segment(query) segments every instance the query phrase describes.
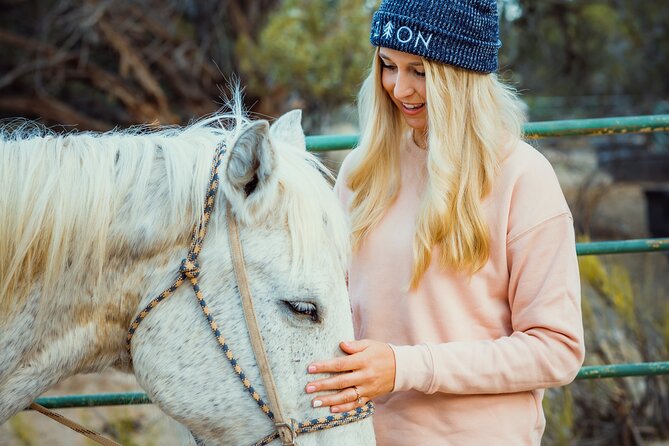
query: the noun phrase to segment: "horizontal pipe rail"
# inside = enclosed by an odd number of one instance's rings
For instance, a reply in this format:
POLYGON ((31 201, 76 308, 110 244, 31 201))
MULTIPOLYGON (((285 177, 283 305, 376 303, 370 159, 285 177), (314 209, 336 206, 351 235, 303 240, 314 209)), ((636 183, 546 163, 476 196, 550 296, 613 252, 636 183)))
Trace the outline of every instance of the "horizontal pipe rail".
POLYGON ((601 254, 612 254, 633 253, 663 251, 669 251, 669 238, 651 238, 649 239, 644 239, 613 241, 592 242, 584 243, 577 243, 576 246, 577 255, 581 256, 601 254))
POLYGON ((89 394, 84 394, 57 396, 40 397, 34 402, 49 409, 64 408, 75 408, 105 406, 130 405, 149 404, 153 403, 144 392, 130 392, 126 393, 111 393, 89 394))
MULTIPOLYGON (((146 393, 140 392, 131 392, 129 393, 107 393, 41 397, 34 402, 50 409, 74 408, 104 406, 129 405, 152 404, 146 393)), ((576 380, 608 378, 620 378, 634 376, 669 375, 669 361, 664 362, 655 362, 586 366, 582 367, 577 376, 576 380)))
POLYGON ((655 115, 586 119, 549 121, 529 123, 524 126, 525 137, 532 138, 559 137, 568 136, 592 136, 634 133, 665 132, 669 130, 669 114, 655 115))
POLYGON ((348 135, 327 135, 307 136, 306 141, 307 151, 318 152, 352 149, 358 144, 359 135, 355 134, 350 134, 348 135))
POLYGON ((640 376, 663 375, 669 374, 669 360, 662 362, 635 363, 619 364, 602 365, 594 366, 583 366, 575 379, 589 379, 610 378, 640 376))
MULTIPOLYGON (((659 115, 651 115, 639 116, 549 121, 527 123, 523 128, 526 137, 531 139, 564 136, 590 136, 635 133, 662 132, 669 131, 669 113, 659 115)), ((355 134, 347 135, 327 135, 307 136, 307 150, 315 152, 351 149, 358 144, 359 135, 355 134)))

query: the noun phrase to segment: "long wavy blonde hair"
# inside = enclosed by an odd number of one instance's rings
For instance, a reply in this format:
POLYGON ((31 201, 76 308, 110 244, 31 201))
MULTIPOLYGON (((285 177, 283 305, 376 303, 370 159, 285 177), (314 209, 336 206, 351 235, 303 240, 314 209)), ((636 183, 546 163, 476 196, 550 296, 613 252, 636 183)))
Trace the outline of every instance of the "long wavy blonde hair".
MULTIPOLYGON (((417 220, 413 249, 414 263, 410 289, 416 289, 431 261, 435 249, 439 248, 439 264, 443 267, 473 273, 481 269, 489 258, 489 237, 481 202, 490 191, 504 148, 511 148, 522 136, 522 124, 525 119, 520 101, 512 88, 500 82, 495 74, 482 74, 423 59, 425 69, 428 122, 428 153, 424 195, 417 220)), ((381 85, 381 66, 377 49, 370 74, 364 82, 359 95, 359 111, 361 124, 360 159, 348 178, 348 185, 354 193, 351 208, 353 249, 357 249, 394 201, 400 186, 399 146, 403 133, 409 130, 403 118, 381 85)))

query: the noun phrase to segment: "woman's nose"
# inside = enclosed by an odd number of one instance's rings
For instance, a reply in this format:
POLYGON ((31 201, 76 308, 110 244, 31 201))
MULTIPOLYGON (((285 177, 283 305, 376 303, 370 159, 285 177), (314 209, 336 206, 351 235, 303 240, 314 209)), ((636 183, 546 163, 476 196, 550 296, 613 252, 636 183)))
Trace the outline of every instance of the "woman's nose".
POLYGON ((413 94, 413 88, 407 76, 404 76, 398 73, 396 79, 395 85, 393 93, 396 99, 405 98, 413 94))

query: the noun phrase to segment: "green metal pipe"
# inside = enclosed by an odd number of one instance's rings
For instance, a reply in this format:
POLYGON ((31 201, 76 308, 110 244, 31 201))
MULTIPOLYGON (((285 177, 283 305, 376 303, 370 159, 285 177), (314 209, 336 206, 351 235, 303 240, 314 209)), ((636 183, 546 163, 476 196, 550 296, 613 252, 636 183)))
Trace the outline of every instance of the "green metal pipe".
MULTIPOLYGON (((523 128, 526 138, 539 138, 565 136, 590 136, 633 133, 662 132, 669 131, 669 113, 660 115, 654 115, 568 120, 547 121, 528 123, 523 128)), ((307 150, 315 152, 350 149, 357 146, 359 135, 319 135, 317 136, 307 136, 307 150)))
POLYGON ((38 404, 50 409, 61 408, 71 408, 86 407, 105 406, 128 405, 151 404, 151 402, 146 394, 142 392, 133 392, 131 393, 110 393, 90 394, 68 395, 63 396, 43 397, 38 398, 35 402, 38 404))
MULTIPOLYGON (((35 402, 45 407, 52 409, 73 408, 103 406, 150 404, 152 403, 145 393, 139 392, 133 393, 113 393, 70 395, 38 398, 35 402)), ((663 362, 636 363, 588 366, 584 366, 579 372, 576 379, 620 378, 622 377, 637 376, 665 375, 669 374, 669 361, 663 362)))
POLYGON ((653 239, 643 239, 616 241, 590 242, 588 243, 577 243, 576 246, 577 255, 582 256, 586 255, 607 254, 633 253, 642 252, 669 251, 669 238, 655 238, 653 239))
POLYGON ((359 135, 355 134, 350 135, 327 135, 307 136, 306 138, 307 150, 314 152, 329 151, 352 149, 354 147, 358 144, 359 135))
POLYGON ((621 378, 619 377, 640 376, 663 375, 669 374, 669 360, 662 362, 635 363, 592 366, 583 366, 575 379, 621 378))
POLYGON ((589 135, 593 136, 602 135, 634 133, 662 132, 669 131, 669 114, 662 115, 653 115, 588 119, 550 121, 529 123, 524 128, 525 135, 529 138, 536 138, 566 136, 589 135))

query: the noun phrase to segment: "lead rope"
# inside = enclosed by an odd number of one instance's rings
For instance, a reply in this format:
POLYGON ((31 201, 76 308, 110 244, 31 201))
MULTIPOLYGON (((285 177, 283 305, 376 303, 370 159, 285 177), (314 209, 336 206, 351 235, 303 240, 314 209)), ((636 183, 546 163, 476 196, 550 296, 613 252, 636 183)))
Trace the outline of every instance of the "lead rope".
POLYGON ((57 422, 63 425, 103 446, 121 446, 120 444, 103 436, 95 431, 91 430, 56 412, 50 410, 36 403, 32 403, 29 408, 39 412, 47 416, 57 422))
MULTIPOLYGON (((205 301, 197 280, 200 271, 198 259, 211 215, 214 208, 216 192, 218 188, 218 169, 224 153, 224 149, 221 145, 217 150, 213 162, 202 221, 194 230, 188 254, 181 264, 177 278, 172 285, 155 298, 139 313, 130 326, 126 339, 126 348, 131 360, 131 341, 141 321, 160 303, 171 296, 186 280, 190 281, 196 297, 214 335, 226 358, 249 394, 268 417, 274 423, 276 430, 255 444, 255 446, 263 446, 280 437, 283 446, 294 445, 295 438, 298 434, 312 432, 339 426, 364 419, 373 414, 375 409, 372 401, 367 402, 364 406, 342 413, 314 419, 300 423, 292 419, 286 421, 281 408, 269 367, 259 331, 254 316, 255 335, 249 332, 253 347, 272 406, 281 415, 277 418, 252 385, 227 344, 205 301), (265 360, 259 360, 254 343, 259 341, 265 360), (263 368, 267 369, 272 384, 267 383, 263 368)), ((232 252, 238 252, 241 268, 235 267, 235 273, 240 291, 244 288, 253 313, 252 300, 249 290, 237 224, 228 206, 227 213, 229 237, 232 252), (237 248, 232 247, 235 243, 237 248)), ((246 305, 243 297, 242 303, 246 315, 246 305)))

